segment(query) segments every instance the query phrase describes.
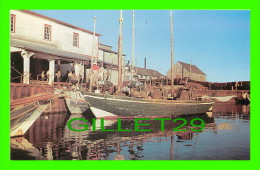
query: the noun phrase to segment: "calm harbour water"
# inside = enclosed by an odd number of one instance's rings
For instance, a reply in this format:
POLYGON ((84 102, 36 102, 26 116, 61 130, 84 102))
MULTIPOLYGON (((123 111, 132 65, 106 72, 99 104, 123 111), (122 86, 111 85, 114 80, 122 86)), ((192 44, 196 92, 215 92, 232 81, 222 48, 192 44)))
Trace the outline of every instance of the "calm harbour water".
MULTIPOLYGON (((139 123, 149 123, 151 132, 138 132, 134 131, 134 121, 130 119, 126 120, 122 120, 122 129, 133 130, 130 132, 123 132, 117 131, 117 120, 105 120, 106 129, 116 129, 112 132, 99 131, 100 123, 98 120, 96 126, 98 130, 93 132, 90 127, 88 131, 74 132, 68 128, 67 123, 71 118, 87 118, 80 115, 70 115, 66 113, 50 113, 41 115, 23 137, 11 138, 11 160, 25 160, 29 159, 40 160, 250 160, 250 105, 237 105, 229 103, 218 103, 213 105, 213 112, 197 115, 183 116, 181 117, 189 121, 194 118, 199 118, 204 120, 206 125, 202 132, 195 132, 191 130, 191 126, 185 126, 180 129, 188 129, 182 132, 172 131, 172 129, 180 124, 170 121, 165 121, 165 131, 160 131, 160 121, 150 120, 144 121, 139 123)), ((82 121, 74 121, 75 126, 82 124, 82 121)))

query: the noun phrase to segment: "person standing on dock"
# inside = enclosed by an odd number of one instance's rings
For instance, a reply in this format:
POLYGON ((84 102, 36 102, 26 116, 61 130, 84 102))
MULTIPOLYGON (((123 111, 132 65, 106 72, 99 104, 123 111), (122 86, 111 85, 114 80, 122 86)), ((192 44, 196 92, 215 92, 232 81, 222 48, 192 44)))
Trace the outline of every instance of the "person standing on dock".
POLYGON ((46 76, 48 82, 49 80, 49 69, 46 73, 46 76))
POLYGON ((67 81, 70 82, 71 82, 71 78, 73 74, 71 70, 68 74, 68 78, 67 81))
POLYGON ((56 75, 57 81, 58 82, 60 82, 61 78, 60 80, 61 76, 61 74, 59 70, 55 75, 56 75))
POLYGON ((46 71, 42 70, 41 77, 41 81, 44 81, 45 79, 45 73, 44 72, 46 71))
POLYGON ((99 67, 95 62, 92 67, 92 69, 89 75, 90 81, 90 89, 92 92, 92 88, 93 86, 97 87, 98 90, 98 75, 99 67))
POLYGON ((74 85, 78 83, 78 76, 74 73, 76 72, 72 71, 72 75, 70 77, 70 82, 74 85))

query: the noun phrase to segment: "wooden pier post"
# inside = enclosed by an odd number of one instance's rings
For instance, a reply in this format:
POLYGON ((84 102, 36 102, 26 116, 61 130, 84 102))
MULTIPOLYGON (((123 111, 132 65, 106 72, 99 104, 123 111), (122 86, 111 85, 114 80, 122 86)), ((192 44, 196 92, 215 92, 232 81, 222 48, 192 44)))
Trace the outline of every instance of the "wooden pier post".
POLYGON ((54 74, 55 66, 55 60, 49 60, 49 85, 52 85, 54 81, 54 76, 55 72, 54 74))
POLYGON ((121 9, 120 11, 119 26, 119 32, 118 47, 118 87, 117 91, 120 93, 121 93, 122 77, 122 62, 123 64, 122 57, 122 29, 123 17, 123 13, 121 9))
POLYGON ((30 80, 30 57, 35 54, 33 53, 29 53, 31 54, 27 53, 27 51, 26 50, 22 50, 21 55, 23 58, 23 83, 25 84, 29 84, 30 80))
POLYGON ((174 44, 173 37, 173 21, 172 10, 170 10, 170 26, 171 30, 170 28, 171 34, 171 90, 172 100, 173 98, 174 94, 173 96, 174 90, 173 90, 174 88, 174 78, 173 73, 174 57, 174 46, 173 42, 174 44))

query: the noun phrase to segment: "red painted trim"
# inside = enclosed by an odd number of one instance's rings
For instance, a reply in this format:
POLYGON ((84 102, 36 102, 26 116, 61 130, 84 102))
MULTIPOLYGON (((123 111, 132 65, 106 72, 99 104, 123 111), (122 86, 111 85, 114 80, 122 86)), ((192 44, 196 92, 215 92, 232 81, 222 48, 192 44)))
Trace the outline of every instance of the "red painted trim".
POLYGON ((44 24, 44 40, 51 41, 52 39, 52 26, 47 24, 44 24), (50 29, 50 39, 48 40, 49 39, 45 39, 45 27, 49 27, 50 29))
MULTIPOLYGON (((77 29, 88 33, 93 34, 93 32, 79 27, 66 23, 62 21, 57 20, 53 18, 48 17, 37 13, 29 10, 20 10, 20 11, 30 14, 43 18, 56 22, 63 25, 77 29)), ((100 34, 96 33, 96 36, 103 36, 100 34)))
POLYGON ((77 33, 73 32, 73 42, 72 42, 74 47, 79 47, 79 33, 77 33), (74 46, 74 36, 78 37, 77 38, 77 46, 74 46))
MULTIPOLYGON (((13 22, 13 31, 10 32, 15 33, 15 31, 16 25, 15 27, 16 23, 16 15, 15 14, 11 14, 11 18, 12 16, 14 21, 13 22)), ((12 23, 12 18, 11 21, 12 23)))

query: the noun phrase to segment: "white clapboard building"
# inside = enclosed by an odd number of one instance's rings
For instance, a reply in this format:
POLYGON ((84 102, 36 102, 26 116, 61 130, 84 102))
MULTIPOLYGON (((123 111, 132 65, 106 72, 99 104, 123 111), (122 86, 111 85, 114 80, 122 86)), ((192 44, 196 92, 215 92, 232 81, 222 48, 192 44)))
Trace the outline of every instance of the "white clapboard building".
POLYGON ((80 75, 86 78, 85 69, 90 67, 91 56, 98 57, 99 43, 99 38, 100 34, 96 33, 95 34, 91 31, 61 21, 27 10, 11 10, 10 29, 10 36, 11 68, 11 82, 21 82, 28 84, 33 80, 37 80, 38 76, 42 71, 49 72, 49 84, 54 83, 54 76, 59 69, 62 75, 66 74, 67 71, 75 71, 75 74, 80 75))

